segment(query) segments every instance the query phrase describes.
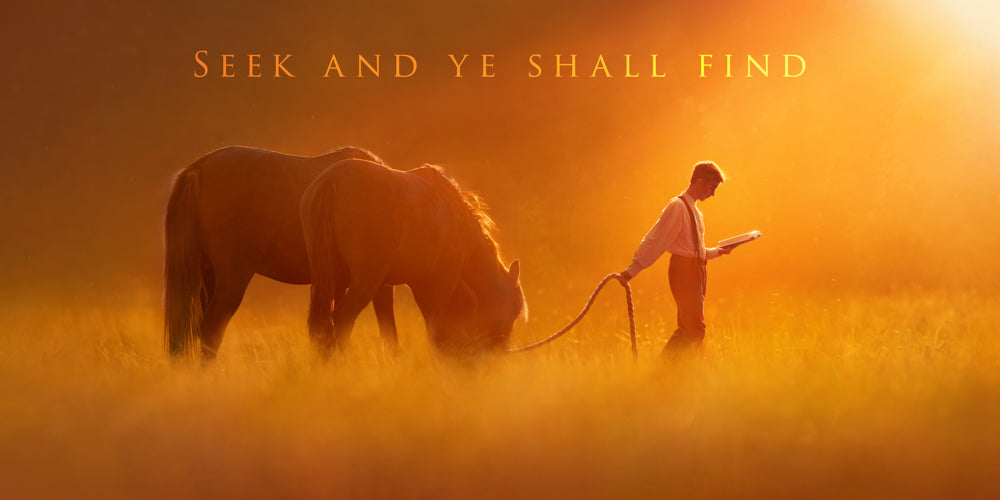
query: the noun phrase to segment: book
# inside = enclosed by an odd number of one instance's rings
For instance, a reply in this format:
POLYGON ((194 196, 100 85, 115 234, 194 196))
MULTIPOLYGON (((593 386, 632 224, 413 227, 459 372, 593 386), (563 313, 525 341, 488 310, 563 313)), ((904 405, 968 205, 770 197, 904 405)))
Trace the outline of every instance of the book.
POLYGON ((747 233, 723 240, 719 242, 718 247, 734 247, 750 241, 756 240, 762 236, 762 233, 758 230, 754 230, 747 233))

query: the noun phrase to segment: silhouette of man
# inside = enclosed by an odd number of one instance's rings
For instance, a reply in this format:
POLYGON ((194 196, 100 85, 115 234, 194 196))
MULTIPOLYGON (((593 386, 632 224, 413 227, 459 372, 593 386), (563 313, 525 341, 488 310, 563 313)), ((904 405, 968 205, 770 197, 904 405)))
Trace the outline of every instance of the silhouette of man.
POLYGON ((663 354, 670 356, 701 345, 705 334, 704 301, 707 283, 706 261, 730 253, 733 247, 720 247, 706 248, 704 242, 705 227, 703 217, 695 204, 713 196, 717 188, 724 180, 723 171, 713 162, 700 162, 694 166, 689 185, 683 193, 671 199, 663 210, 659 219, 645 235, 634 255, 632 263, 619 275, 620 279, 627 281, 633 278, 643 269, 650 266, 666 251, 671 254, 669 266, 669 284, 677 309, 678 326, 663 350, 663 354))

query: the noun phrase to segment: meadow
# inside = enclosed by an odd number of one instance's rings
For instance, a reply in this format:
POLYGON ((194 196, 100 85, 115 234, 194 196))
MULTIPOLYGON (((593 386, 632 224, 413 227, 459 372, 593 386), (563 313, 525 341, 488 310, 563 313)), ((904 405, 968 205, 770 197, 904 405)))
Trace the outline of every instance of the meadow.
MULTIPOLYGON (((439 358, 427 344, 420 320, 405 295, 397 308, 403 349, 398 355, 382 349, 370 310, 361 317, 350 348, 327 363, 316 362, 305 332, 304 309, 297 306, 265 307, 250 300, 231 323, 219 360, 209 367, 173 366, 163 354, 160 309, 155 305, 77 307, 8 304, 3 310, 3 346, 0 350, 0 481, 4 498, 275 498, 703 498, 736 497, 796 498, 983 497, 1000 492, 996 469, 1000 459, 1000 344, 995 334, 1000 305, 993 297, 902 293, 845 297, 818 293, 710 299, 708 336, 703 354, 671 365, 657 357, 673 323, 670 304, 639 297, 640 361, 631 360, 620 289, 603 294, 591 315, 566 337, 539 351, 462 365, 439 358)), ((567 322, 583 304, 573 296, 534 303, 532 320, 516 327, 512 345, 524 345, 567 322)))

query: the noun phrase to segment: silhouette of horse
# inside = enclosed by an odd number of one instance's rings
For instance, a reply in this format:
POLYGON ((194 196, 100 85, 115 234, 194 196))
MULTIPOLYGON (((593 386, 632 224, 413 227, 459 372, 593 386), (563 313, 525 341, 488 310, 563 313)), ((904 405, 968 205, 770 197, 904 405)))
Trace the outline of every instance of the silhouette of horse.
MULTIPOLYGON (((190 355, 199 341, 204 358, 213 359, 221 343, 226 326, 237 309, 254 274, 260 274, 285 283, 306 284, 310 282, 309 265, 299 217, 299 207, 302 194, 321 172, 340 160, 358 158, 381 163, 377 156, 360 148, 342 148, 325 155, 308 158, 243 147, 227 147, 205 155, 178 174, 167 207, 165 219, 165 278, 164 282, 165 332, 167 348, 173 357, 190 355)), ((392 345, 396 345, 396 332, 392 307, 392 286, 378 288, 374 304, 382 336, 392 345)))
POLYGON ((506 347, 514 322, 524 312, 524 299, 519 280, 519 261, 514 260, 509 269, 502 263, 496 243, 490 233, 492 223, 475 196, 465 193, 438 168, 426 165, 409 171, 399 171, 367 160, 345 160, 324 171, 306 190, 302 197, 301 214, 312 283, 309 318, 310 336, 325 354, 347 342, 358 314, 373 299, 384 284, 408 284, 424 318, 432 343, 443 351, 459 354, 499 351, 506 347))

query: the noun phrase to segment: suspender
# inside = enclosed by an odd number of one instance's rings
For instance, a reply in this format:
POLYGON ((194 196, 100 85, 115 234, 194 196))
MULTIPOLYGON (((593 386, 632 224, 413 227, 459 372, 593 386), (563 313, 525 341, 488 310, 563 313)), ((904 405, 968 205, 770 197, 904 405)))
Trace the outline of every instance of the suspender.
POLYGON ((697 220, 692 207, 688 202, 683 195, 678 196, 687 208, 691 218, 691 222, 693 241, 695 249, 695 259, 703 263, 707 262, 707 251, 705 258, 702 258, 701 252, 702 250, 700 243, 697 227, 697 220))

